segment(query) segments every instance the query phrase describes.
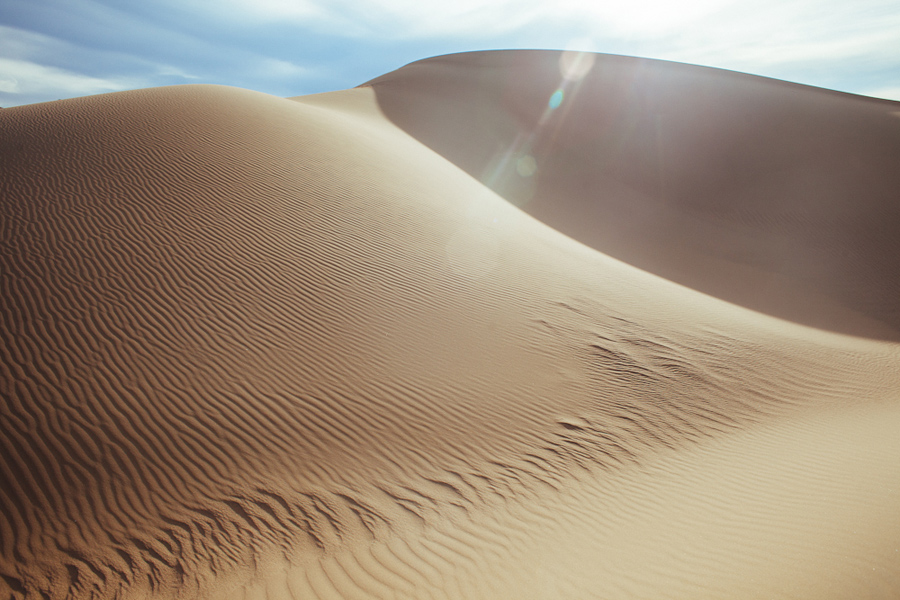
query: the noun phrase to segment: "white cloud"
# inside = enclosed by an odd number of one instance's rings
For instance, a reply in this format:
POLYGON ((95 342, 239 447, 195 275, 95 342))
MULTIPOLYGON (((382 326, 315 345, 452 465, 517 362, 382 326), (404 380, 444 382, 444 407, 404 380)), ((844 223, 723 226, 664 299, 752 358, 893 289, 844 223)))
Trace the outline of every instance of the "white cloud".
POLYGON ((133 81, 114 80, 91 77, 56 68, 44 66, 30 61, 0 58, 0 92, 12 95, 12 102, 17 104, 15 95, 25 99, 35 96, 47 95, 49 93, 58 94, 60 98, 89 95, 115 91, 136 87, 133 81))
MULTIPOLYGON (((247 19, 258 23, 287 22, 308 27, 324 33, 351 38, 385 36, 397 40, 405 40, 438 37, 457 37, 495 35, 512 31, 537 21, 547 10, 547 4, 539 0, 457 0, 453 2, 431 2, 419 0, 224 0, 234 19, 247 19)), ((194 0, 193 6, 204 11, 214 9, 221 15, 222 1, 214 3, 210 0, 194 0)))
POLYGON ((596 34, 621 38, 639 38, 666 34, 687 26, 717 13, 734 4, 734 0, 695 0, 687 2, 674 2, 670 0, 602 0, 594 2, 583 0, 560 0, 556 3, 547 3, 544 18, 552 22, 561 19, 569 21, 575 19, 596 34))
POLYGON ((778 0, 767 0, 755 4, 752 10, 745 5, 734 5, 698 22, 696 27, 684 29, 670 39, 660 40, 678 60, 708 64, 728 62, 730 68, 764 68, 774 65, 805 62, 823 64, 829 61, 868 59, 890 62, 897 61, 896 49, 900 47, 900 7, 893 7, 881 0, 861 0, 852 4, 824 0, 814 1, 809 0, 783 3, 778 0))
POLYGON ((156 70, 157 75, 165 77, 176 77, 189 80, 201 79, 199 76, 191 74, 180 68, 169 65, 160 65, 156 70))
POLYGON ((61 52, 63 44, 53 38, 33 32, 0 25, 0 58, 27 60, 39 54, 49 52, 61 52))
POLYGON ((286 78, 301 77, 309 75, 312 70, 289 61, 265 57, 260 59, 260 65, 259 72, 265 76, 275 78, 286 78))
POLYGON ((193 0, 193 7, 203 12, 215 10, 218 15, 231 13, 233 19, 249 19, 261 22, 289 22, 339 36, 385 36, 397 40, 436 37, 470 37, 487 38, 533 25, 570 32, 575 28, 599 39, 658 41, 684 45, 699 41, 704 47, 719 47, 727 42, 739 46, 772 44, 782 48, 789 44, 815 41, 843 43, 855 34, 896 38, 900 33, 900 9, 895 0, 857 0, 851 3, 841 0, 692 0, 681 2, 669 0, 501 0, 459 0, 439 3, 420 0, 216 0, 193 0))
POLYGON ((316 20, 326 18, 329 11, 323 9, 317 2, 301 0, 189 0, 192 7, 196 10, 226 18, 231 15, 241 19, 249 18, 261 22, 284 21, 282 20, 300 21, 316 20))
MULTIPOLYGON (((788 0, 555 0, 459 0, 439 3, 422 0, 178 0, 162 0, 185 17, 184 22, 209 24, 203 27, 167 29, 166 20, 147 24, 141 14, 117 15, 124 29, 140 27, 139 43, 131 47, 126 36, 102 37, 107 27, 77 38, 82 46, 36 33, 0 26, 0 57, 17 65, 0 67, 0 103, 9 104, 8 95, 43 88, 43 99, 102 92, 142 85, 159 85, 199 79, 253 86, 293 83, 298 79, 320 77, 327 69, 299 65, 297 59, 321 60, 338 44, 346 44, 348 54, 369 52, 374 44, 391 62, 398 56, 414 59, 444 52, 482 49, 492 47, 568 47, 573 39, 579 49, 626 54, 701 64, 854 91, 860 88, 894 87, 897 81, 884 78, 900 71, 900 4, 895 0, 788 0), (102 72, 135 73, 130 82, 102 72), (77 73, 83 64, 94 66, 93 77, 77 73), (288 46, 291 27, 298 33, 297 46, 288 46), (162 53, 152 45, 157 38, 168 40, 162 53), (326 44, 322 49, 306 46, 315 42, 326 44)), ((103 16, 101 3, 85 0, 76 6, 89 5, 88 17, 103 16)), ((365 56, 364 64, 378 65, 376 56, 365 56)), ((82 16, 72 22, 96 22, 82 16)))
POLYGON ((0 105, 13 106, 50 100, 97 94, 138 87, 143 82, 134 78, 114 78, 94 77, 62 68, 41 64, 49 59, 63 55, 71 55, 79 50, 60 40, 34 32, 0 25, 0 105))
MULTIPOLYGON (((510 47, 566 47, 576 38, 580 49, 635 55, 704 65, 855 91, 863 84, 860 70, 881 74, 900 71, 900 4, 895 0, 760 0, 688 0, 680 3, 667 0, 460 0, 436 3, 423 0, 182 0, 201 13, 215 10, 216 17, 259 25, 288 24, 319 35, 346 39, 348 44, 384 43, 428 44, 438 39, 442 50, 454 45, 462 50, 492 47, 499 41, 510 47)), ((285 76, 298 74, 285 67, 285 76)))

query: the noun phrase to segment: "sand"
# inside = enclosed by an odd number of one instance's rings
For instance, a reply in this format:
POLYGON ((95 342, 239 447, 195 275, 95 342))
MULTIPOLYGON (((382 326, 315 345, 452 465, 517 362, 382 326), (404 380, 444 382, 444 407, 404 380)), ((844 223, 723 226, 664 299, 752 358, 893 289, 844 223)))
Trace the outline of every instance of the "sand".
POLYGON ((0 234, 2 409, 0 424, 0 597, 55 599, 210 598, 895 598, 900 596, 900 299, 899 104, 711 69, 604 55, 577 56, 565 79, 557 51, 466 53, 417 62, 352 90, 287 99, 241 89, 202 85, 147 89, 5 109, 0 116, 0 234))

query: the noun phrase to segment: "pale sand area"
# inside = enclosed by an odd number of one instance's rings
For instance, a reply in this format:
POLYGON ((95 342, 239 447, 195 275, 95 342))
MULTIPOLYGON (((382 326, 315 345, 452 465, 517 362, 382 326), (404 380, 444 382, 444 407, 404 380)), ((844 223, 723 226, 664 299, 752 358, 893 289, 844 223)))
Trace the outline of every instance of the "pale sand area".
MULTIPOLYGON (((640 191, 642 172, 617 178, 590 161, 602 123, 577 111, 604 103, 596 77, 634 77, 618 58, 598 56, 575 99, 544 116, 559 52, 461 54, 417 63, 362 88, 288 100, 228 87, 189 86, 128 92, 0 110, 2 391, 0 450, 0 598, 896 598, 900 592, 900 353, 897 340, 896 198, 886 191, 898 175, 885 167, 900 142, 897 105, 718 71, 646 61, 659 74, 700 73, 710 84, 742 82, 743 96, 774 86, 795 103, 831 104, 818 126, 846 143, 843 154, 870 153, 850 170, 805 168, 830 176, 828 214, 808 195, 787 213, 760 202, 767 194, 720 195, 701 189, 690 204, 703 146, 688 145, 666 173, 689 183, 668 190, 667 229, 624 217, 655 214, 655 191, 640 191), (493 153, 533 134, 528 119, 555 133, 556 148, 535 151, 527 214, 487 187, 493 153), (766 260, 773 238, 816 261, 766 260), (603 250, 601 231, 614 231, 617 218, 630 237, 603 250), (760 302, 763 279, 796 303, 760 302), (467 163, 452 152, 481 152, 481 134, 497 143, 467 163), (607 190, 608 209, 588 202, 592 189, 607 190), (580 155, 586 153, 566 177, 556 167, 580 155), (829 225, 828 245, 810 230, 829 225), (548 78, 502 75, 519 68, 548 78), (883 118, 868 144, 867 123, 883 118)), ((784 151, 783 121, 754 120, 754 139, 775 163, 784 151)), ((768 191, 793 199, 774 177, 768 191)))

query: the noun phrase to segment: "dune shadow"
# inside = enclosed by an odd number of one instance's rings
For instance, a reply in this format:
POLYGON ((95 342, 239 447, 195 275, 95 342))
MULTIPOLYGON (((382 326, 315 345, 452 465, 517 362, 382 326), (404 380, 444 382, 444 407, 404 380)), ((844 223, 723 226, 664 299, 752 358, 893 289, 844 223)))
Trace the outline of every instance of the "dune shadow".
POLYGON ((443 56, 417 62, 363 84, 374 89, 380 109, 394 124, 539 220, 581 243, 644 270, 731 303, 811 327, 875 339, 900 341, 900 169, 900 122, 893 115, 899 104, 717 69, 612 55, 589 55, 589 67, 574 77, 565 69, 573 57, 557 51, 489 51, 443 56))

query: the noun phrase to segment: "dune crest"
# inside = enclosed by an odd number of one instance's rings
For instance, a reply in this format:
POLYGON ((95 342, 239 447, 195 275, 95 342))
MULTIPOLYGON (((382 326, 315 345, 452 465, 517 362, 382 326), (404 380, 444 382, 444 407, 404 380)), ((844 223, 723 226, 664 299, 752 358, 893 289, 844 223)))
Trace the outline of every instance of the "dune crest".
POLYGON ((384 114, 395 124, 543 222, 601 252, 715 297, 798 323, 848 334, 900 342, 900 281, 900 212, 897 207, 900 172, 894 167, 900 154, 900 133, 894 116, 900 103, 852 95, 738 73, 662 61, 607 55, 581 55, 577 77, 569 73, 579 54, 542 51, 499 51, 445 56, 422 60, 370 81, 384 114))
MULTIPOLYGON (((222 86, 184 86, 133 91, 2 110, 0 117, 0 233, 2 413, 0 417, 0 596, 19 599, 206 598, 706 598, 895 596, 900 589, 895 549, 899 496, 883 484, 898 478, 900 351, 896 344, 830 333, 753 312, 616 260, 530 216, 394 123, 378 83, 373 86, 289 100, 222 86)), ((470 78, 500 77, 508 60, 538 69, 559 54, 529 53, 449 57, 456 85, 476 97, 470 78)), ((393 99, 433 98, 433 88, 402 78, 387 86, 393 99)), ((884 281, 868 290, 882 319, 884 281)), ((484 123, 510 116, 482 102, 484 123)), ((575 152, 561 127, 555 137, 566 158, 575 152)), ((455 115, 447 116, 445 133, 457 144, 455 115)), ((546 170, 546 155, 520 168, 546 170)))

